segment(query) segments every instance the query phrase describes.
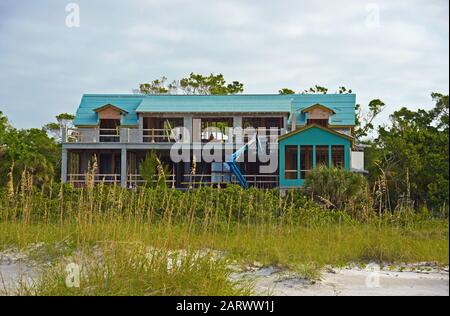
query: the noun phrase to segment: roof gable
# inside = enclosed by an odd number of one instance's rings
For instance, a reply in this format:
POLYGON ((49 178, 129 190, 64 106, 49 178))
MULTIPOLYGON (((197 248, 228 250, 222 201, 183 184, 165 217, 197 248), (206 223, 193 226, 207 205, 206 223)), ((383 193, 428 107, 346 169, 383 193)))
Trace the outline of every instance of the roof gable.
POLYGON ((305 113, 312 111, 316 109, 320 109, 334 114, 336 113, 333 109, 324 105, 317 103, 302 109, 301 111, 305 113))
POLYGON ((122 115, 122 113, 126 114, 129 112, 119 107, 112 104, 105 104, 105 105, 98 107, 92 110, 95 112, 97 112, 97 113, 107 109, 109 109, 120 112, 122 115))
POLYGON ((280 136, 278 139, 280 141, 287 139, 293 136, 315 128, 319 129, 326 132, 337 136, 348 140, 352 142, 354 141, 354 137, 341 133, 340 133, 332 129, 328 128, 315 124, 311 124, 311 125, 306 126, 290 132, 286 134, 280 136))

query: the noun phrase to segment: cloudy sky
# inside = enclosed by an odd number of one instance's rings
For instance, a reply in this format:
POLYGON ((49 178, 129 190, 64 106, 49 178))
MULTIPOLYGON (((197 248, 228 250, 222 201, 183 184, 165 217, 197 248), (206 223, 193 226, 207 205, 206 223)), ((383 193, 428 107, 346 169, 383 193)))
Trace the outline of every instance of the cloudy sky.
POLYGON ((365 1, 361 0, 333 1, 206 0, 184 1, 168 0, 126 1, 86 0, 72 1, 80 7, 80 27, 67 27, 66 7, 71 1, 57 0, 0 0, 0 108, 18 128, 39 127, 61 112, 74 112, 83 93, 128 93, 139 84, 164 75, 171 79, 178 79, 192 72, 204 73, 223 73, 228 80, 239 80, 245 84, 245 93, 275 93, 285 86, 300 92, 316 84, 329 87, 333 91, 341 85, 352 88, 357 94, 358 102, 364 105, 374 98, 381 98, 388 106, 377 123, 386 123, 390 113, 402 106, 429 108, 433 105, 429 96, 432 91, 449 93, 449 0, 413 0, 365 1))

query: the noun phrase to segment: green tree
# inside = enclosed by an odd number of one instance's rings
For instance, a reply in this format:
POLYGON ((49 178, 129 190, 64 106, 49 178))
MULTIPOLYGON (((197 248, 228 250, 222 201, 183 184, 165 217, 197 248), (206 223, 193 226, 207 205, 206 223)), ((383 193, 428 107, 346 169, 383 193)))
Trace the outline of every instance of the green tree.
POLYGON ((1 174, 0 184, 3 185, 8 181, 6 176, 10 170, 12 165, 14 165, 13 174, 15 182, 18 182, 22 173, 26 170, 33 178, 33 183, 37 185, 41 185, 54 179, 59 176, 60 166, 60 148, 53 139, 48 137, 47 133, 43 130, 37 129, 18 130, 12 129, 6 136, 6 149, 3 154, 2 161, 0 168, 0 176, 1 174))
POLYGON ((11 126, 8 121, 7 117, 0 111, 0 159, 1 161, 3 157, 6 152, 7 148, 6 139, 7 134, 9 133, 12 127, 11 126))
POLYGON ((227 83, 222 74, 215 75, 211 73, 208 77, 200 74, 191 73, 188 77, 183 78, 179 81, 175 80, 170 84, 166 84, 167 78, 163 77, 159 79, 154 80, 149 83, 144 83, 139 85, 139 89, 133 91, 139 93, 147 95, 164 94, 176 94, 181 90, 184 94, 205 95, 224 95, 242 93, 244 89, 243 84, 238 81, 232 81, 231 83, 227 83))
POLYGON ((301 93, 306 94, 327 94, 328 92, 328 88, 322 86, 316 85, 315 86, 305 90, 301 93))
POLYGON ((169 94, 169 90, 165 85, 167 78, 164 76, 159 79, 154 80, 149 83, 144 83, 139 85, 139 90, 136 92, 147 95, 169 94))
POLYGON ((216 75, 212 73, 208 76, 204 76, 200 74, 191 73, 188 77, 180 79, 180 87, 186 94, 215 95, 224 95, 242 93, 244 89, 243 84, 238 81, 232 81, 231 83, 227 83, 222 74, 216 75))
POLYGON ((382 112, 385 106, 385 103, 379 99, 374 99, 369 102, 368 107, 368 111, 363 111, 363 110, 360 104, 356 104, 356 115, 355 130, 354 135, 356 139, 360 140, 364 137, 368 136, 368 135, 374 128, 373 122, 378 115, 382 112))
POLYGON ((61 141, 61 130, 73 127, 73 120, 75 119, 75 115, 67 113, 61 113, 55 117, 57 121, 58 122, 51 122, 44 125, 43 129, 48 133, 55 139, 58 141, 61 141))
POLYGON ((277 92, 281 95, 286 95, 295 94, 295 91, 288 88, 283 88, 281 89, 277 92))
POLYGON ((412 204, 416 206, 424 205, 432 209, 444 207, 448 210, 449 196, 449 149, 448 116, 449 107, 448 96, 433 92, 432 97, 436 106, 430 111, 422 110, 412 111, 406 108, 402 108, 391 115, 392 126, 383 126, 378 129, 378 136, 370 152, 371 158, 368 166, 373 183, 381 177, 385 179, 389 193, 389 204, 394 206, 399 205, 406 201, 408 205, 412 204))
POLYGON ((169 174, 168 167, 163 164, 154 150, 151 150, 143 161, 140 165, 139 169, 141 176, 146 182, 146 186, 149 187, 166 186, 167 175, 169 174))

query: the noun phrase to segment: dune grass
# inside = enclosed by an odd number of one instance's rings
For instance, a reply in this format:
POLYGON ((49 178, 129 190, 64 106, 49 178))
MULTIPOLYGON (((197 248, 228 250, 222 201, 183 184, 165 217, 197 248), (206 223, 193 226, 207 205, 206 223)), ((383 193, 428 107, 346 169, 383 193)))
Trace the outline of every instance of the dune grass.
POLYGON ((306 276, 312 275, 325 265, 343 265, 353 262, 366 263, 372 261, 394 263, 434 262, 440 265, 448 265, 449 250, 448 241, 448 220, 436 218, 425 212, 418 213, 412 210, 398 210, 392 213, 377 214, 368 207, 361 207, 358 216, 345 211, 333 211, 325 209, 297 191, 283 194, 275 190, 242 190, 236 186, 223 189, 204 188, 185 192, 164 188, 125 190, 118 187, 100 185, 79 189, 68 187, 35 189, 22 187, 16 192, 0 192, 0 248, 13 247, 27 251, 33 260, 52 263, 50 268, 32 288, 22 287, 21 294, 50 295, 238 295, 251 293, 250 285, 231 281, 231 266, 246 266, 254 264, 273 265, 296 271, 306 276), (64 267, 70 260, 81 261, 83 272, 79 288, 68 288, 65 284, 66 273, 64 267), (157 249, 160 255, 148 257, 148 249, 157 249), (172 259, 179 263, 174 269, 167 266, 172 259), (181 252, 183 256, 173 259, 173 255, 181 252))

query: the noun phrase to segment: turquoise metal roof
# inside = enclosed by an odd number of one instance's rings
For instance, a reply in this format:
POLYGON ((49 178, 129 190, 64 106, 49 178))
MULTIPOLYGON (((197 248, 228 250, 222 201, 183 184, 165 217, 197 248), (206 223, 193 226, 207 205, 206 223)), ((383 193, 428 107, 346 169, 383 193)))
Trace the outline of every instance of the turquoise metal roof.
POLYGON ((296 95, 292 103, 291 114, 295 112, 297 125, 306 125, 307 114, 302 112, 302 110, 316 104, 321 104, 335 111, 335 114, 330 117, 330 125, 343 125, 341 126, 355 125, 355 117, 356 94, 303 94, 301 95, 296 95))
POLYGON ((301 113, 303 109, 315 104, 321 104, 332 109, 337 113, 331 117, 331 125, 355 125, 355 106, 356 96, 352 94, 326 94, 266 95, 156 95, 149 96, 138 95, 102 95, 88 94, 83 96, 75 118, 74 125, 80 126, 98 125, 98 114, 93 110, 106 104, 111 104, 129 112, 122 116, 121 125, 138 125, 137 112, 150 113, 291 113, 295 112, 297 124, 303 126, 306 122, 306 113, 301 113))
POLYGON ((74 125, 79 126, 85 126, 98 125, 99 121, 98 114, 93 110, 107 104, 111 104, 129 113, 121 116, 121 125, 138 125, 138 120, 136 110, 139 105, 142 101, 142 97, 131 95, 83 95, 82 99, 75 116, 74 125))
POLYGON ((214 113, 259 112, 275 112, 290 113, 291 103, 289 98, 283 97, 276 95, 168 95, 166 96, 150 96, 146 97, 137 109, 138 112, 154 113, 173 112, 184 113, 188 112, 195 113, 201 113, 210 112, 214 113))

